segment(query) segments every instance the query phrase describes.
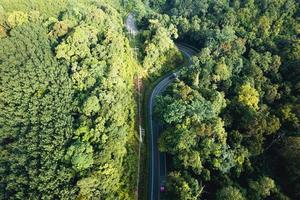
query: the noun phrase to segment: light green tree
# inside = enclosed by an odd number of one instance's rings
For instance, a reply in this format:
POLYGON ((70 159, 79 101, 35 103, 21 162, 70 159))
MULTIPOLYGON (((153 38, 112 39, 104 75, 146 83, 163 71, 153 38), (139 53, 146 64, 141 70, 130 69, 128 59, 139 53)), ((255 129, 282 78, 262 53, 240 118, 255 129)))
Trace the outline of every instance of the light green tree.
POLYGON ((8 24, 10 27, 10 28, 14 28, 15 27, 23 24, 27 22, 28 22, 28 18, 29 18, 28 14, 21 11, 14 11, 8 16, 7 20, 8 24))
POLYGON ((74 143, 68 148, 66 156, 66 160, 70 160, 74 169, 78 171, 81 171, 90 168, 93 164, 93 149, 91 145, 89 144, 90 143, 77 141, 74 143))
POLYGON ((83 113, 88 116, 90 116, 98 112, 100 109, 99 99, 95 96, 90 96, 85 102, 83 106, 83 113))
POLYGON ((258 107, 259 99, 259 94, 256 90, 256 89, 252 87, 250 83, 245 83, 239 88, 238 97, 238 102, 255 110, 256 110, 260 107, 258 107))

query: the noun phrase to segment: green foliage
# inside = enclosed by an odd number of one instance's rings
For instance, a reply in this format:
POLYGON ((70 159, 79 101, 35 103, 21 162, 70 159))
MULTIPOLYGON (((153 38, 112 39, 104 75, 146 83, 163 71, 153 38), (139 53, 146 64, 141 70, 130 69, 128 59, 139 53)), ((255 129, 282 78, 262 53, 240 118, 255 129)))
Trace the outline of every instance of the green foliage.
POLYGON ((280 110, 280 113, 282 121, 287 124, 289 130, 290 129, 299 130, 300 123, 299 116, 299 115, 296 110, 295 106, 294 106, 290 104, 286 104, 288 105, 284 105, 280 110))
POLYGON ((192 177, 203 182, 209 192, 202 197, 206 199, 215 199, 214 192, 221 199, 286 199, 290 197, 297 199, 298 179, 296 175, 286 175, 295 170, 286 170, 282 173, 277 173, 276 165, 281 166, 282 161, 295 160, 298 153, 289 151, 290 155, 285 154, 280 159, 275 156, 280 152, 286 150, 286 146, 281 149, 279 143, 281 139, 290 134, 296 135, 299 131, 300 108, 299 103, 300 94, 299 47, 299 2, 294 0, 260 1, 256 0, 240 1, 207 1, 172 0, 168 1, 150 1, 150 6, 161 14, 153 14, 147 18, 156 19, 166 27, 174 24, 177 31, 179 40, 198 47, 199 52, 191 58, 191 65, 181 70, 181 75, 158 100, 156 112, 163 122, 165 130, 162 134, 159 141, 160 150, 170 154, 173 162, 169 164, 171 171, 185 172, 192 177), (265 165, 259 164, 263 160, 265 165), (252 182, 248 186, 245 182, 252 182), (274 153, 275 149, 280 149, 274 153))
POLYGON ((238 188, 231 186, 227 186, 229 187, 225 187, 218 191, 216 195, 216 199, 219 200, 233 200, 231 199, 238 200, 244 200, 246 199, 238 188))
POLYGON ((128 41, 123 31, 122 13, 114 8, 119 5, 119 1, 75 1, 20 1, 14 0, 15 4, 11 5, 5 0, 0 3, 4 9, 0 13, 0 25, 1 45, 0 56, 1 84, 0 105, 4 115, 0 115, 1 169, 1 177, 0 188, 3 199, 123 199, 133 199, 136 185, 136 167, 137 159, 134 117, 135 113, 135 107, 133 78, 138 68, 128 41))
POLYGON ((252 191, 250 194, 250 199, 261 199, 270 196, 272 190, 275 189, 275 184, 274 180, 268 177, 262 177, 257 181, 250 181, 249 186, 252 191))
POLYGON ((187 175, 182 175, 178 172, 172 172, 168 177, 169 181, 168 182, 167 188, 166 199, 177 199, 190 200, 194 200, 199 199, 204 188, 200 185, 196 179, 194 179, 187 175))
POLYGON ((216 81, 227 80, 230 76, 231 75, 228 67, 226 64, 225 62, 224 64, 224 58, 223 61, 220 62, 216 64, 215 69, 214 68, 215 72, 214 74, 215 74, 213 79, 216 81))
POLYGON ((8 25, 12 28, 17 27, 15 26, 22 25, 24 23, 28 22, 28 15, 26 13, 19 11, 15 11, 13 12, 8 16, 7 21, 8 25))
POLYGON ((182 102, 178 101, 168 105, 166 109, 166 112, 163 117, 164 117, 164 119, 167 123, 171 123, 173 122, 177 123, 181 122, 182 117, 184 116, 186 111, 186 107, 182 102))
POLYGON ((165 197, 171 199, 263 199, 299 199, 299 142, 297 137, 285 137, 300 132, 300 118, 300 45, 299 2, 294 0, 197 1, 187 0, 149 0, 145 1, 93 0, 89 1, 59 0, 40 1, 2 0, 0 4, 0 148, 0 199, 134 199, 136 186, 136 146, 134 84, 134 76, 139 70, 151 80, 182 64, 182 58, 173 40, 188 42, 199 48, 200 52, 192 58, 190 67, 183 68, 178 79, 157 100, 155 113, 162 121, 164 129, 159 140, 159 149, 170 154, 171 161, 168 167, 167 190, 165 197), (140 31, 137 40, 138 57, 143 66, 140 70, 124 30, 123 17, 128 14, 126 10, 135 10, 140 31), (283 172, 276 175, 275 166, 283 163, 283 172))
POLYGON ((79 141, 77 141, 68 148, 66 155, 66 160, 70 160, 71 163, 75 170, 80 171, 82 171, 92 166, 93 162, 93 147, 88 143, 83 143, 79 141))
POLYGON ((86 3, 86 5, 89 5, 91 1, 79 0, 73 1, 75 0, 51 0, 47 1, 33 0, 27 1, 29 0, 23 1, 25 0, 1 0, 0 4, 6 12, 10 13, 11 12, 20 11, 24 12, 37 11, 42 12, 43 16, 50 17, 57 17, 60 13, 60 12, 64 11, 73 6, 76 6, 79 2, 84 3, 86 3))
POLYGON ((67 73, 67 67, 59 64, 53 55, 50 48, 47 36, 47 31, 38 24, 33 24, 26 26, 19 26, 15 28, 10 32, 10 36, 1 40, 0 54, 1 92, 0 98, 1 115, 0 119, 1 145, 1 187, 0 189, 4 199, 25 199, 29 197, 39 199, 59 198, 62 199, 74 199, 77 189, 72 183, 72 171, 62 163, 65 152, 65 147, 72 136, 72 116, 71 118, 72 101, 71 97, 73 92, 70 80, 67 73), (10 51, 6 51, 9 47, 10 51))
POLYGON ((258 109, 259 97, 259 93, 254 89, 256 88, 251 87, 250 83, 247 83, 243 85, 239 88, 238 97, 238 102, 244 105, 254 109, 258 109))
POLYGON ((300 186, 299 182, 300 178, 300 170, 299 172, 300 166, 300 150, 299 146, 300 142, 300 138, 298 137, 288 137, 284 142, 282 146, 282 148, 278 149, 281 151, 278 151, 281 158, 281 161, 285 164, 282 166, 284 170, 283 177, 283 179, 286 185, 286 189, 291 195, 292 198, 297 199, 300 197, 300 193, 299 190, 300 186))
POLYGON ((179 53, 172 39, 177 37, 177 30, 173 24, 171 24, 165 27, 159 20, 155 19, 150 19, 148 27, 146 27, 150 30, 145 30, 143 34, 145 42, 144 43, 145 47, 144 48, 144 53, 143 66, 144 68, 150 76, 155 76, 159 75, 163 72, 165 72, 175 67, 180 61, 179 53))
POLYGON ((83 113, 88 116, 92 116, 91 115, 96 113, 100 110, 99 99, 95 96, 91 96, 84 102, 83 109, 83 113))
MULTIPOLYGON (((62 64, 69 66, 73 87, 75 90, 75 102, 77 106, 76 113, 76 135, 77 141, 73 143, 68 152, 72 155, 70 159, 72 164, 77 170, 80 175, 78 183, 80 198, 87 199, 95 198, 116 199, 125 197, 131 198, 133 187, 135 168, 131 168, 127 171, 124 166, 136 165, 133 163, 130 164, 124 163, 127 156, 134 157, 126 153, 136 154, 130 150, 129 142, 133 145, 131 141, 134 135, 133 118, 134 101, 132 96, 133 82, 133 76, 136 70, 132 52, 127 41, 122 33, 123 25, 120 19, 120 14, 113 8, 109 5, 100 3, 89 7, 85 7, 81 5, 70 10, 63 15, 64 22, 71 22, 72 31, 62 38, 61 42, 55 48, 56 56, 62 64), (73 153, 73 146, 78 146, 73 153), (125 176, 129 178, 125 180, 121 178, 125 176), (89 185, 92 181, 95 185, 89 185)), ((125 161, 127 162, 135 162, 135 159, 125 161)))

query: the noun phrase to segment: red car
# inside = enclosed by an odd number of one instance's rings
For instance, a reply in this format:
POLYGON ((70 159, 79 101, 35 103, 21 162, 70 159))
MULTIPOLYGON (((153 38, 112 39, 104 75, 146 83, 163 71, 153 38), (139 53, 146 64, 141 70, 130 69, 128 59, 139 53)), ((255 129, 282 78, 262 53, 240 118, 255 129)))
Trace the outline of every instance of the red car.
POLYGON ((165 189, 166 182, 164 179, 162 182, 161 180, 160 188, 160 192, 165 192, 166 188, 165 189))

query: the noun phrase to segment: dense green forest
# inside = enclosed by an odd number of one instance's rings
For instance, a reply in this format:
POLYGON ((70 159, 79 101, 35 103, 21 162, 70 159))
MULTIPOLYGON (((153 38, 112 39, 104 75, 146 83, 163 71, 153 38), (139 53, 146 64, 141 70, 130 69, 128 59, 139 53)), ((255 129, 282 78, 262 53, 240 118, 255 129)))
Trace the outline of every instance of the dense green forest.
MULTIPOLYGON (((156 101, 155 115, 163 122, 164 130, 158 142, 160 151, 167 153, 168 171, 166 192, 162 194, 162 199, 183 199, 249 200, 274 199, 279 200, 300 199, 300 4, 299 0, 79 0, 0 0, 0 199, 135 199, 137 194, 138 137, 137 118, 137 88, 135 83, 137 76, 143 78, 146 89, 161 76, 177 67, 181 68, 179 77, 156 101), (187 43, 199 49, 199 53, 193 56, 189 67, 177 48, 175 43, 187 43), (124 21, 129 12, 134 12, 139 31, 136 38, 126 32, 124 21)), ((145 199, 147 195, 140 193, 138 198, 145 199)), ((140 180, 145 189, 146 180, 140 180)))
POLYGON ((77 1, 37 1, 0 1, 0 72, 1 76, 0 95, 0 105, 1 109, 0 122, 1 142, 0 171, 0 199, 133 199, 135 187, 137 158, 136 153, 136 133, 134 125, 135 107, 133 78, 139 67, 135 59, 127 38, 123 29, 123 17, 117 3, 100 1, 88 3, 81 3, 77 1))
POLYGON ((158 19, 165 26, 175 26, 178 32, 179 41, 195 45, 199 50, 199 54, 193 57, 191 67, 181 69, 181 75, 173 85, 158 99, 157 114, 164 123, 166 129, 160 138, 160 151, 167 152, 172 163, 169 170, 166 199, 269 199, 300 199, 300 177, 299 152, 300 148, 299 136, 300 126, 300 18, 299 1, 289 0, 231 0, 209 1, 172 0, 168 1, 149 1, 154 11, 149 18, 158 19))
POLYGON ((174 63, 181 62, 181 57, 172 39, 176 34, 176 27, 164 27, 154 20, 142 32, 138 39, 134 40, 125 29, 124 20, 130 10, 134 9, 146 14, 144 4, 140 1, 123 1, 97 0, 93 1, 57 0, 46 1, 34 0, 0 0, 0 7, 0 119, 0 199, 134 199, 137 193, 138 139, 136 120, 137 109, 135 79, 138 74, 150 80, 175 67, 174 63), (134 43, 142 50, 137 56, 134 50, 134 43))

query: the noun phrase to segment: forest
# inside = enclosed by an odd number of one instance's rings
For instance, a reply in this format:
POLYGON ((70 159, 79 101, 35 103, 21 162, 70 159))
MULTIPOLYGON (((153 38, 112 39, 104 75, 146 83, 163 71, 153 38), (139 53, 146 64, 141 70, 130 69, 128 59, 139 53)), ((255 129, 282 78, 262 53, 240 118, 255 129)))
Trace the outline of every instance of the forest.
MULTIPOLYGON (((0 0, 0 199, 73 199, 83 200, 104 199, 112 200, 123 199, 147 199, 146 189, 138 191, 137 177, 145 178, 148 169, 146 164, 139 164, 138 100, 137 77, 141 78, 146 91, 150 90, 158 79, 174 69, 180 69, 179 75, 163 94, 156 98, 155 117, 161 121, 164 129, 158 141, 160 151, 166 153, 168 162, 167 168, 166 191, 161 194, 161 199, 196 200, 295 200, 300 199, 300 0, 71 0, 0 0), (178 43, 188 44, 198 49, 198 53, 192 57, 189 65, 177 47, 178 43), (135 36, 130 35, 125 26, 125 20, 129 13, 134 13, 139 33, 135 36), (146 167, 140 170, 145 176, 138 176, 138 165, 146 167)), ((141 188, 147 188, 147 179, 138 181, 141 188)), ((149 153, 145 152, 141 161, 147 163, 149 153)), ((145 150, 150 142, 145 141, 145 150)))
POLYGON ((159 139, 159 147, 162 152, 167 152, 170 163, 169 167, 165 199, 195 199, 238 200, 247 199, 251 200, 270 199, 300 199, 300 177, 300 139, 300 89, 300 12, 299 1, 289 0, 247 0, 243 1, 235 0, 205 1, 172 0, 168 1, 151 1, 150 5, 155 12, 150 17, 158 20, 165 26, 175 26, 178 32, 178 41, 194 45, 199 49, 199 53, 193 57, 191 66, 182 68, 180 76, 175 83, 171 85, 163 95, 158 98, 157 115, 164 122, 165 130, 159 139))
POLYGON ((37 1, 0 1, 0 30, 1 34, 0 51, 0 71, 1 77, 0 94, 0 105, 1 109, 0 122, 1 143, 0 152, 0 174, 0 199, 133 199, 135 186, 136 168, 135 110, 135 106, 133 77, 138 69, 138 64, 134 58, 133 53, 123 29, 123 22, 121 13, 117 9, 117 5, 101 1, 95 2, 37 1))

